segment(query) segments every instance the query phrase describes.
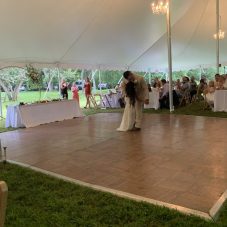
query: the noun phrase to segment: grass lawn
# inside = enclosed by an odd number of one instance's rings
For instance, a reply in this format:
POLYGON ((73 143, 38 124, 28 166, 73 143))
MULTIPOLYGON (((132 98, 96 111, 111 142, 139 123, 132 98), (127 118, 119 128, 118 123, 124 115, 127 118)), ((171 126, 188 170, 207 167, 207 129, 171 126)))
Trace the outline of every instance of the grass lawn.
POLYGON ((117 197, 107 193, 100 192, 84 187, 53 178, 37 172, 8 163, 5 169, 0 163, 0 179, 7 182, 9 189, 8 204, 6 218, 6 227, 42 227, 46 226, 49 227, 91 226, 139 226, 137 227, 150 226, 160 227, 162 226, 183 227, 187 226, 194 227, 227 226, 227 206, 225 206, 221 215, 217 223, 208 222, 196 217, 184 215, 178 212, 164 208, 117 197))

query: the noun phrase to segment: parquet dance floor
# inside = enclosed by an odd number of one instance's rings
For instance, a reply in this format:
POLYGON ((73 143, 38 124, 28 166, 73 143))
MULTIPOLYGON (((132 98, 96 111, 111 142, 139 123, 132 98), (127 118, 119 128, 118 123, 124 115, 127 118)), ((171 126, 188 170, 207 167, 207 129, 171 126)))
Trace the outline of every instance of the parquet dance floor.
POLYGON ((92 116, 44 125, 38 127, 18 130, 1 134, 2 143, 8 147, 8 159, 27 164, 85 182, 169 203, 193 209, 207 213, 227 188, 227 119, 187 116, 165 115, 156 115, 144 114, 143 127, 140 132, 117 132, 116 128, 120 125, 122 113, 106 113, 92 116))

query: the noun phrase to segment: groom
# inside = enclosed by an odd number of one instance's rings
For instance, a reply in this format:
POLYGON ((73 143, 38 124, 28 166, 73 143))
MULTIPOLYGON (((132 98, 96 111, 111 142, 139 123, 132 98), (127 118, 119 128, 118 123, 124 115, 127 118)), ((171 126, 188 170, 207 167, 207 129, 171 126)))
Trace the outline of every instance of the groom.
POLYGON ((144 103, 147 104, 149 104, 149 94, 147 85, 143 77, 132 73, 131 71, 127 71, 125 72, 124 72, 123 76, 125 79, 122 83, 122 90, 124 95, 125 93, 125 87, 127 83, 129 81, 134 83, 135 85, 136 98, 135 107, 136 116, 135 123, 133 130, 133 131, 137 131, 141 129, 142 116, 142 112, 144 103))

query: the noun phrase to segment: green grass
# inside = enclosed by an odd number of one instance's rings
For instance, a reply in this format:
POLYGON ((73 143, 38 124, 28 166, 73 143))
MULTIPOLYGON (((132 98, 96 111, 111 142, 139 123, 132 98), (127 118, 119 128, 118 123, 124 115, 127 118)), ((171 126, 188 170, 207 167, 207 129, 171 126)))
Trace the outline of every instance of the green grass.
POLYGON ((227 226, 227 207, 226 205, 217 223, 208 222, 197 217, 184 215, 176 211, 161 207, 155 206, 145 203, 141 203, 117 197, 107 193, 100 192, 47 176, 37 172, 11 164, 7 164, 5 168, 0 163, 0 179, 7 182, 9 190, 8 203, 6 217, 6 227, 46 227, 58 226, 62 227, 79 226, 139 226, 137 227, 149 226, 162 227, 160 226, 183 227, 190 226, 194 227, 227 226))

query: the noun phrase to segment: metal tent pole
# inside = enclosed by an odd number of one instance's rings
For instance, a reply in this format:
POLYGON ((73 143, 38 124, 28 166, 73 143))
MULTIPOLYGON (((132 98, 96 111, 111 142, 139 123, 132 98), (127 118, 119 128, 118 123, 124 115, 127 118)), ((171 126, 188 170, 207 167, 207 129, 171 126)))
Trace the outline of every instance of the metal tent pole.
POLYGON ((170 112, 172 112, 174 111, 173 102, 173 96, 172 87, 173 89, 172 80, 172 56, 171 39, 171 23, 170 6, 170 0, 169 3, 169 8, 168 6, 166 15, 167 29, 167 35, 168 53, 168 66, 169 84, 169 104, 170 112))
POLYGON ((219 49, 220 51, 219 44, 220 39, 219 35, 220 23, 219 6, 219 0, 216 0, 216 36, 217 34, 216 43, 216 73, 219 74, 219 49))

